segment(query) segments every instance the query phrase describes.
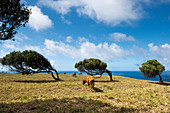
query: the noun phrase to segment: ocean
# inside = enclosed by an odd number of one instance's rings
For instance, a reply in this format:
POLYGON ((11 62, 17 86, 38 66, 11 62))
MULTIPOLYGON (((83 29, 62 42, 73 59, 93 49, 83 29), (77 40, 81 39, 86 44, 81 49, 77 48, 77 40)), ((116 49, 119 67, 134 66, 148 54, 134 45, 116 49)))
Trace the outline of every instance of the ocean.
MULTIPOLYGON (((120 76, 132 78, 146 80, 155 81, 159 81, 159 77, 157 76, 154 78, 145 78, 143 74, 142 75, 140 71, 112 71, 113 78, 114 80, 114 74, 116 76, 120 76)), ((170 82, 170 71, 166 71, 162 73, 161 76, 163 81, 166 82, 170 82)), ((63 74, 64 74, 64 72, 68 74, 72 74, 74 72, 78 73, 77 74, 80 72, 76 71, 58 71, 58 73, 63 74)), ((102 74, 108 76, 108 74, 106 73, 102 74)), ((83 75, 88 75, 85 73, 83 73, 83 75)))
MULTIPOLYGON (((112 71, 113 78, 114 80, 114 76, 120 76, 132 78, 144 80, 157 81, 159 81, 159 77, 157 76, 154 78, 145 78, 143 74, 142 75, 140 71, 112 71)), ((161 75, 163 82, 170 82, 170 71, 164 71, 161 75)), ((72 74, 74 72, 78 73, 77 74, 80 72, 76 71, 58 71, 59 74, 64 74, 64 72, 67 74, 72 74)), ((14 73, 16 72, 11 72, 7 71, 6 73, 14 73)), ((109 74, 105 73, 102 75, 109 76, 107 75, 109 74)), ((88 75, 85 73, 83 73, 83 75, 88 75)), ((44 73, 42 74, 46 74, 48 73, 44 73)))

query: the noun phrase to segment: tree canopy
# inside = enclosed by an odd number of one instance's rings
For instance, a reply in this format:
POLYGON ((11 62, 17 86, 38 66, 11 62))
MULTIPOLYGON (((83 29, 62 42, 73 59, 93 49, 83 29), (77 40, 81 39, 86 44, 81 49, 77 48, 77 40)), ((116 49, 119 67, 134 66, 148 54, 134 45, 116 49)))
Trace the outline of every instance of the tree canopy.
POLYGON ((14 35, 17 33, 17 29, 21 26, 25 26, 26 23, 28 23, 29 16, 31 12, 30 9, 26 8, 24 4, 20 4, 20 0, 0 0, 0 40, 5 40, 14 39, 14 35))
POLYGON ((75 64, 75 68, 76 68, 81 72, 85 72, 89 75, 93 75, 91 76, 96 75, 101 75, 106 72, 107 73, 109 74, 111 82, 112 80, 112 75, 111 71, 110 71, 106 69, 107 65, 107 63, 105 63, 98 59, 92 58, 88 59, 84 59, 83 61, 79 61, 79 62, 75 64))
POLYGON ((52 77, 57 80, 59 79, 57 71, 53 68, 48 60, 42 55, 35 51, 27 50, 26 50, 22 52, 18 51, 14 51, 2 58, 1 61, 2 65, 7 65, 10 69, 11 71, 15 71, 21 73, 29 73, 27 74, 35 73, 46 72, 51 73, 52 77), (57 75, 57 78, 54 76, 52 71, 55 71, 57 75))
POLYGON ((150 78, 157 77, 155 76, 159 75, 159 82, 163 83, 161 76, 160 77, 161 73, 165 70, 165 67, 160 63, 156 60, 154 59, 150 60, 146 61, 148 62, 142 63, 142 67, 139 67, 139 69, 142 73, 142 75, 143 73, 145 77, 150 78))

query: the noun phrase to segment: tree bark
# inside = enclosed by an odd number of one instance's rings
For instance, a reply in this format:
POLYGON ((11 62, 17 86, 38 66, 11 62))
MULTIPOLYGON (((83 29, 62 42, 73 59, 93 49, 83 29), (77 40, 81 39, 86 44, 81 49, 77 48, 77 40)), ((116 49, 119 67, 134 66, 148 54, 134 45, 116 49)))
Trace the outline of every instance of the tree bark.
POLYGON ((158 74, 159 76, 159 82, 162 83, 163 83, 162 76, 161 78, 160 74, 158 74))
POLYGON ((110 79, 110 81, 114 81, 112 79, 112 74, 110 75, 109 73, 110 79))
POLYGON ((55 71, 57 76, 57 80, 59 80, 59 76, 57 70, 53 70, 55 71))
POLYGON ((110 77, 110 81, 114 81, 112 79, 112 72, 106 69, 106 71, 110 77))
POLYGON ((56 70, 53 70, 56 72, 57 78, 55 77, 52 71, 49 71, 54 79, 57 80, 59 80, 59 78, 58 74, 56 70))

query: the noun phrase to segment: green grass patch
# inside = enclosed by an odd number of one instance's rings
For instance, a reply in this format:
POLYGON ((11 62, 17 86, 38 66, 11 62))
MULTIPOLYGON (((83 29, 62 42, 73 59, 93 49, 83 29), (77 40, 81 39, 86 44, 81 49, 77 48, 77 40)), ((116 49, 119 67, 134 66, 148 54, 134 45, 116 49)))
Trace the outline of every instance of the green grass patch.
POLYGON ((11 74, 7 73, 3 74, 1 72, 0 77, 0 112, 10 113, 13 112, 32 112, 41 113, 46 112, 44 113, 51 112, 89 112, 130 112, 128 113, 135 112, 170 112, 170 83, 162 84, 158 84, 155 82, 133 79, 129 78, 114 76, 112 82, 108 81, 111 79, 107 76, 103 76, 100 78, 95 78, 95 85, 93 90, 89 88, 87 84, 82 85, 82 80, 88 76, 86 75, 79 75, 75 78, 70 75, 65 75, 61 74, 59 75, 61 80, 57 81, 53 80, 50 74, 37 74, 31 75, 11 74))

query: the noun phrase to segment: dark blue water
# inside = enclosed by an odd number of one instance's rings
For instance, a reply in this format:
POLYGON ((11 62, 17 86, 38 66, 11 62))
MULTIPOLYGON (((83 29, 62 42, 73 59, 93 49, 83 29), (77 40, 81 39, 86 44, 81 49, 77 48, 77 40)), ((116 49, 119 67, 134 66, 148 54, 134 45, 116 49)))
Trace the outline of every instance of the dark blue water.
MULTIPOLYGON (((142 75, 140 71, 112 71, 112 75, 115 76, 113 75, 118 76, 120 76, 132 78, 146 80, 155 81, 159 81, 159 76, 157 76, 154 78, 145 78, 144 75, 142 75)), ((164 82, 170 82, 170 71, 166 71, 162 73, 161 76, 164 82)), ((80 72, 76 71, 58 71, 59 74, 64 74, 64 72, 67 74, 72 74, 74 72, 78 73, 77 74, 80 72)), ((102 74, 107 76, 109 74, 106 73, 102 74)), ((9 71, 6 73, 16 73, 14 72, 9 72, 9 71)), ((85 73, 83 73, 83 75, 88 75, 85 73)), ((48 73, 44 73, 42 74, 46 74, 48 73)))
MULTIPOLYGON (((155 81, 159 81, 159 76, 157 76, 154 78, 145 78, 143 74, 142 75, 140 71, 113 71, 112 74, 118 76, 122 76, 132 78, 146 80, 155 81)), ((166 71, 162 73, 161 76, 163 81, 166 82, 170 82, 170 71, 166 71)))
MULTIPOLYGON (((132 78, 146 80, 155 81, 159 81, 159 76, 157 76, 154 78, 145 78, 143 74, 142 75, 140 71, 112 71, 112 75, 115 76, 113 75, 118 76, 122 76, 132 78)), ((166 71, 162 73, 161 76, 163 81, 166 82, 170 82, 170 71, 166 71)), ((68 74, 73 74, 71 73, 76 72, 78 75, 78 71, 57 71, 59 72, 57 73, 64 74, 64 72, 66 72, 68 74)), ((105 75, 109 75, 106 73, 102 74, 105 75)), ((86 75, 88 74, 84 73, 82 74, 86 75)))
MULTIPOLYGON (((140 71, 112 71, 112 75, 115 76, 113 75, 118 76, 122 76, 132 78, 146 80, 155 81, 159 81, 159 76, 157 76, 154 78, 145 78, 143 74, 142 75, 140 71)), ((162 73, 161 76, 163 81, 166 82, 170 82, 170 71, 166 71, 162 73)), ((58 71, 59 74, 64 74, 64 72, 67 74, 72 74, 74 72, 78 73, 77 74, 80 72, 76 71, 58 71)), ((107 76, 109 74, 106 73, 102 74, 107 76)), ((83 73, 83 75, 88 75, 85 73, 83 73)))

